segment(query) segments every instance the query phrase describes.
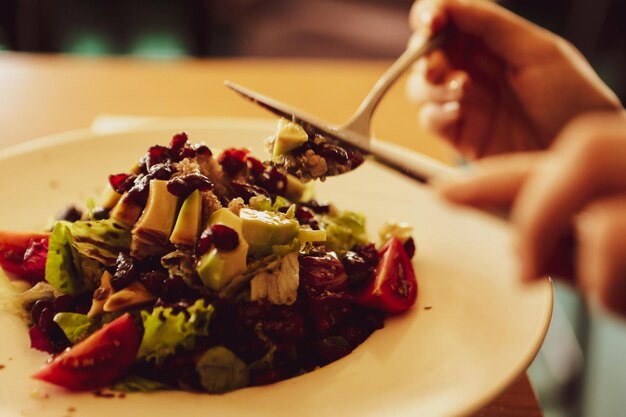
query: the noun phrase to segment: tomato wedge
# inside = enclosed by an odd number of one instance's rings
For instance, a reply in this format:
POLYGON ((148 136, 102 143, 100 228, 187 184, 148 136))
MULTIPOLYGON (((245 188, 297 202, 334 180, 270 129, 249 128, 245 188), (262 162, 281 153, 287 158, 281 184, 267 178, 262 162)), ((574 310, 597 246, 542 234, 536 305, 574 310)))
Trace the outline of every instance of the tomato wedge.
POLYGON ((40 233, 8 232, 4 231, 0 231, 0 267, 6 272, 19 279, 27 280, 34 283, 43 279, 41 271, 35 271, 26 267, 24 263, 24 257, 25 253, 33 241, 40 241, 48 239, 48 234, 40 233))
POLYGON ((139 330, 128 313, 106 325, 83 341, 64 351, 42 367, 33 377, 71 390, 78 391, 95 389, 107 386, 123 375, 134 362, 140 343, 140 337, 139 330))
POLYGON ((416 303, 418 288, 413 267, 401 241, 394 237, 380 250, 381 258, 376 268, 375 277, 371 284, 356 296, 355 300, 358 304, 390 313, 399 313, 407 310, 416 303))

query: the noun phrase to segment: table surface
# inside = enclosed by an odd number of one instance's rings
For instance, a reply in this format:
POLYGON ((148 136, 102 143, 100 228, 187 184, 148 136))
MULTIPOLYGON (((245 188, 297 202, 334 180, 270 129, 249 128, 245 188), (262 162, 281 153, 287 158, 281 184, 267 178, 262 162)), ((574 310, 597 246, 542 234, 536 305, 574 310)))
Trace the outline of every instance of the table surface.
MULTIPOLYGON (((30 139, 90 125, 95 116, 102 114, 149 116, 236 116, 274 118, 270 114, 242 100, 222 85, 223 80, 228 79, 292 104, 333 123, 341 123, 348 118, 389 63, 385 61, 260 60, 256 59, 212 60, 144 61, 120 58, 82 58, 59 56, 0 54, 0 149, 30 139)), ((399 81, 381 103, 371 126, 376 136, 421 152, 445 162, 453 161, 453 151, 439 139, 421 130, 416 122, 416 111, 404 97, 404 83, 399 81)), ((536 417, 542 414, 526 375, 522 375, 490 405, 475 415, 482 417, 536 417)))

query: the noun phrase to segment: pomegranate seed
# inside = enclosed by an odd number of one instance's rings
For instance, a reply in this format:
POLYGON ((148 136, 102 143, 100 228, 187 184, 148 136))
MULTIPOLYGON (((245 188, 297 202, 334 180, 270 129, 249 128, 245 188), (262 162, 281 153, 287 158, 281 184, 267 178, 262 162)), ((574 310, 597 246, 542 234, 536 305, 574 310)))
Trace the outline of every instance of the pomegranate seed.
POLYGON ((247 160, 247 164, 249 172, 252 176, 256 177, 262 174, 265 170, 265 166, 261 161, 257 159, 252 157, 248 157, 247 160))
POLYGON ((171 151, 175 154, 179 154, 187 142, 188 141, 188 137, 186 133, 183 132, 176 134, 173 136, 169 146, 171 151))
POLYGON ((149 170, 153 165, 160 163, 166 162, 169 156, 169 148, 160 145, 156 145, 149 148, 148 153, 146 160, 146 166, 149 170))
POLYGON ((199 256, 205 253, 210 249, 212 242, 212 231, 210 227, 209 227, 202 233, 200 237, 198 242, 197 255, 199 256))
POLYGON ((218 250, 225 251, 230 251, 235 249, 239 244, 239 236, 237 232, 231 228, 227 226, 219 224, 211 226, 211 238, 213 243, 218 250))
POLYGON ((238 172, 246 166, 246 158, 249 151, 246 149, 239 149, 231 148, 223 151, 218 157, 218 161, 226 173, 231 176, 235 176, 238 172))
POLYGON ((113 190, 120 194, 122 194, 127 191, 132 187, 135 177, 134 175, 130 175, 125 173, 115 174, 109 176, 109 182, 113 190))

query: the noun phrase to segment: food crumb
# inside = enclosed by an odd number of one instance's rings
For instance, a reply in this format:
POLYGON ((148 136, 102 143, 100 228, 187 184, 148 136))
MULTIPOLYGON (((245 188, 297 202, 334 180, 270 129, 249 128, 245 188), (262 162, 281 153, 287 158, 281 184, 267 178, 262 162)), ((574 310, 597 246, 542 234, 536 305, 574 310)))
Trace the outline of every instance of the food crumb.
POLYGON ((1 370, 5 368, 5 365, 1 364, 0 365, 0 370, 1 370))
POLYGON ((56 180, 52 180, 48 182, 50 183, 48 184, 51 189, 58 189, 59 187, 59 182, 56 180))
POLYGON ((115 396, 115 394, 110 392, 104 392, 100 390, 97 390, 93 392, 96 397, 107 398, 114 398, 115 396))
POLYGON ((68 407, 67 411, 70 413, 72 413, 76 411, 76 408, 74 407, 68 407))
POLYGON ((428 310, 432 309, 432 306, 426 306, 425 305, 424 310, 428 310))

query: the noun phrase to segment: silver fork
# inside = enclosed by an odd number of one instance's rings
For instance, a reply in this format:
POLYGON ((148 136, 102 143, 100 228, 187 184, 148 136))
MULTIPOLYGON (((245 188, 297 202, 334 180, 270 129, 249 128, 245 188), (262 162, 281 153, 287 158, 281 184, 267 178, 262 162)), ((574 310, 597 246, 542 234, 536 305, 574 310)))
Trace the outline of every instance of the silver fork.
POLYGON ((372 137, 370 127, 372 117, 380 101, 389 89, 406 69, 419 58, 441 45, 444 39, 443 31, 420 44, 411 44, 397 60, 389 67, 372 88, 357 110, 346 124, 339 127, 331 125, 294 107, 226 80, 225 85, 251 101, 282 117, 293 120, 311 129, 332 137, 353 146, 370 155, 377 161, 385 165, 421 182, 426 182, 436 176, 453 173, 455 170, 423 155, 416 157, 414 153, 408 152, 403 148, 385 143, 372 137))

